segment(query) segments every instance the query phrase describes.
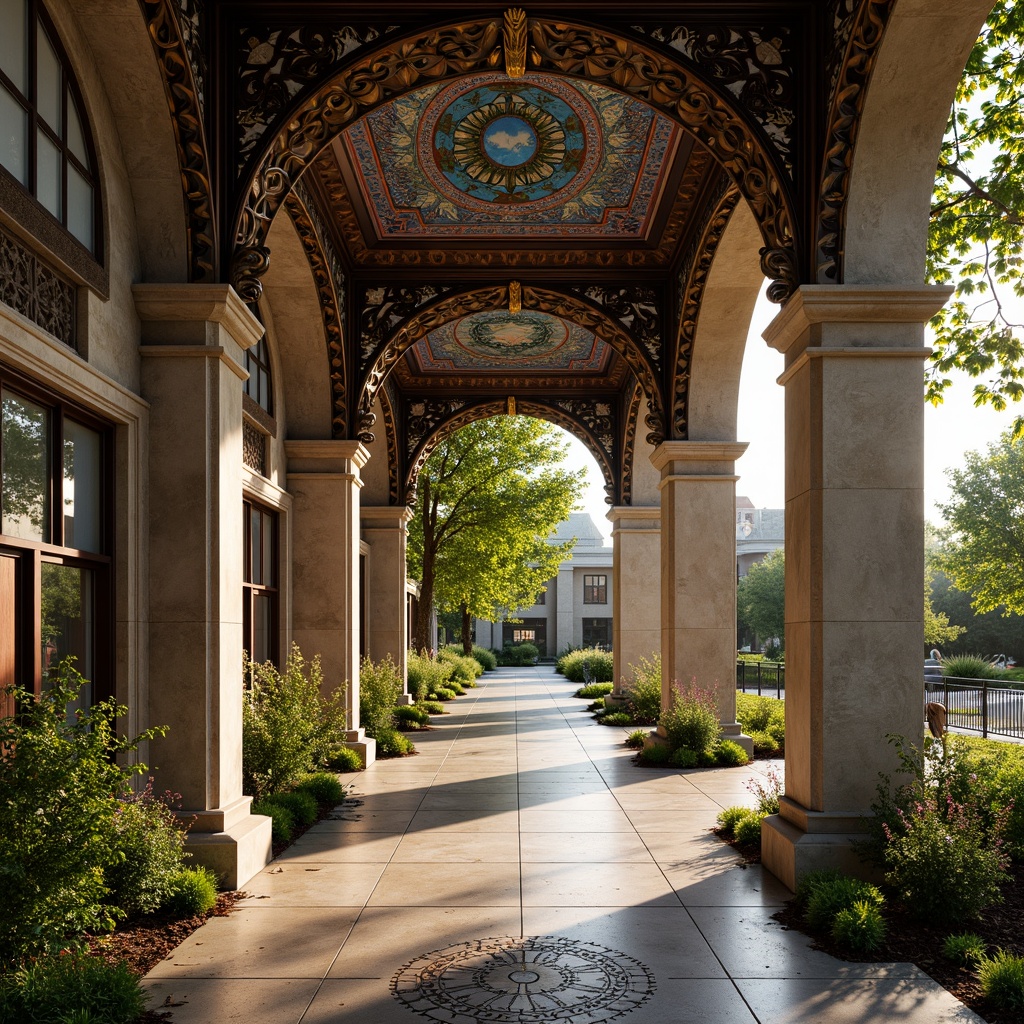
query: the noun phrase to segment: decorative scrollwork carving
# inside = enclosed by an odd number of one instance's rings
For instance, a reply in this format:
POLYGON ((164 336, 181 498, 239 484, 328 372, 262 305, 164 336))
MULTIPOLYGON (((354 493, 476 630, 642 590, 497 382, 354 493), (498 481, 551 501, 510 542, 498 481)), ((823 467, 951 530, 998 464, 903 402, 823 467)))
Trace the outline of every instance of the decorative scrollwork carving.
MULTIPOLYGON (((762 141, 760 130, 752 127, 730 102, 668 55, 593 28, 534 20, 529 23, 532 45, 528 58, 535 69, 591 79, 635 96, 667 114, 694 134, 728 170, 751 206, 773 257, 770 265, 788 271, 774 289, 777 295, 794 288, 796 259, 788 185, 762 141)), ((272 140, 254 174, 245 208, 238 221, 234 242, 243 255, 263 245, 270 221, 284 198, 274 183, 294 181, 332 137, 358 117, 388 99, 424 83, 493 68, 500 57, 500 21, 488 20, 451 26, 401 40, 356 60, 344 73, 321 86, 291 111, 287 123, 272 140)), ((233 280, 252 276, 256 267, 250 264, 237 268, 233 280)))
POLYGON ((643 348, 656 372, 661 372, 663 353, 663 335, 661 319, 660 294, 653 288, 640 286, 620 287, 597 285, 572 287, 573 292, 582 295, 599 306, 622 324, 643 348))
POLYGON ((459 398, 441 398, 417 397, 406 402, 404 436, 407 455, 411 455, 424 439, 457 412, 465 407, 467 400, 459 398))
POLYGON ((76 348, 76 290, 74 285, 50 267, 39 257, 13 236, 0 229, 0 301, 29 319, 72 349, 76 348))
POLYGON ((397 428, 394 410, 398 402, 390 386, 390 382, 385 382, 384 387, 380 389, 379 398, 382 417, 385 433, 389 478, 389 504, 396 507, 400 502, 401 497, 400 488, 400 466, 397 428))
POLYGON ((623 505, 630 505, 632 501, 633 473, 635 453, 635 445, 638 415, 643 393, 642 389, 637 382, 633 388, 626 410, 625 421, 623 427, 622 456, 620 462, 620 473, 621 489, 620 500, 623 505))
POLYGON ((526 68, 527 46, 527 25, 525 12, 521 9, 511 8, 505 11, 503 35, 505 51, 505 71, 507 76, 511 78, 520 78, 525 74, 526 68))
POLYGON ((185 0, 180 8, 172 0, 139 0, 163 78, 178 157, 186 215, 189 277, 192 282, 208 282, 216 280, 217 231, 212 198, 212 181, 203 122, 201 80, 197 83, 196 75, 202 73, 198 45, 192 16, 199 20, 194 6, 185 0), (181 16, 187 19, 187 31, 178 23, 181 16))
POLYGON ((266 476, 266 435, 246 420, 243 420, 242 442, 243 464, 262 476, 266 476))
POLYGON ((589 431, 605 451, 610 461, 614 462, 615 458, 617 434, 617 409, 610 400, 590 397, 580 398, 558 398, 553 400, 553 404, 567 413, 586 426, 589 431))
POLYGON ((726 87, 760 124, 790 175, 793 176, 793 133, 796 120, 795 83, 796 75, 790 43, 791 28, 782 24, 757 28, 728 26, 721 24, 693 26, 633 25, 636 30, 682 54, 702 74, 726 87))
POLYGON ((893 4, 893 0, 863 0, 852 24, 849 39, 833 92, 820 187, 817 232, 817 277, 819 281, 842 281, 843 238, 853 152, 869 79, 893 4))
POLYGON ((307 258, 316 288, 327 345, 332 396, 332 433, 335 438, 348 437, 348 382, 346 370, 344 333, 345 281, 340 260, 335 250, 328 230, 317 207, 300 181, 285 202, 285 207, 294 225, 307 258))
POLYGON ((679 311, 680 322, 672 384, 672 438, 683 440, 688 437, 688 407, 690 368, 699 312, 702 304, 704 291, 717 249, 732 213, 740 199, 739 193, 724 174, 721 189, 712 196, 707 215, 703 218, 704 230, 694 241, 687 253, 681 268, 679 311))
POLYGON ((404 287, 398 286, 365 287, 363 294, 360 318, 360 373, 364 372, 366 367, 377 352, 384 346, 400 324, 428 304, 451 291, 451 287, 439 286, 404 287))

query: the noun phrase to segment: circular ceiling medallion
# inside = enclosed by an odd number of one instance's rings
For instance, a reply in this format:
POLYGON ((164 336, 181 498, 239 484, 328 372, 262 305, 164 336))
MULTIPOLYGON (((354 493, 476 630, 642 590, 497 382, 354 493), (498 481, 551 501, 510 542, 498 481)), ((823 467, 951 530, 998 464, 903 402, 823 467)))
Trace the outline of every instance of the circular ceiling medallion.
POLYGON ((437 1022, 470 1021, 494 1024, 547 1024, 556 1020, 575 1024, 606 1024, 643 1005, 656 987, 652 973, 644 965, 625 954, 594 943, 556 937, 500 937, 467 942, 429 953, 406 964, 392 979, 392 994, 414 1011, 437 1022))
POLYGON ((439 91, 431 100, 421 119, 417 143, 424 172, 438 190, 463 204, 478 204, 482 211, 510 205, 534 204, 541 210, 579 194, 600 164, 601 128, 597 114, 582 92, 563 79, 539 75, 513 80, 499 74, 469 77, 439 91))
POLYGON ((488 312, 473 314, 462 319, 455 325, 455 339, 461 347, 473 355, 495 357, 517 363, 530 359, 541 359, 551 355, 564 345, 569 335, 567 324, 560 319, 544 313, 532 311, 513 314, 503 309, 488 312))

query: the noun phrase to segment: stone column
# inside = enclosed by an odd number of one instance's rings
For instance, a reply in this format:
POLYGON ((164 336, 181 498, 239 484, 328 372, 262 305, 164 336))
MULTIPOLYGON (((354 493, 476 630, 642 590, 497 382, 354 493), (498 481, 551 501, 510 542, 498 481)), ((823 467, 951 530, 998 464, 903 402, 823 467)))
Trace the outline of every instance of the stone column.
POLYGON ((651 455, 652 464, 661 472, 661 604, 662 706, 671 704, 673 684, 688 685, 693 678, 701 688, 715 687, 723 735, 752 750, 752 742, 742 734, 736 719, 736 633, 735 460, 743 454, 747 444, 709 441, 671 441, 660 444, 651 455))
POLYGON ((377 662, 389 656, 398 669, 402 679, 406 680, 406 662, 408 643, 406 605, 406 558, 407 526, 413 512, 405 506, 361 506, 360 512, 362 538, 369 546, 367 578, 364 582, 366 599, 366 628, 368 657, 377 662))
POLYGON ((557 603, 556 622, 556 642, 553 654, 557 658, 561 651, 574 645, 574 623, 575 619, 574 606, 574 573, 571 563, 567 567, 559 569, 556 582, 556 599, 557 603))
POLYGON ((628 680, 631 665, 660 652, 661 644, 660 507, 618 506, 609 511, 607 517, 613 523, 613 640, 615 692, 605 702, 618 703, 621 698, 620 689, 622 682, 628 680))
POLYGON ((780 815, 767 819, 763 829, 763 863, 792 889, 807 871, 829 866, 852 872, 864 870, 850 846, 871 806, 880 771, 891 772, 897 765, 886 735, 897 732, 919 744, 922 738, 923 418, 922 385, 923 325, 946 299, 948 289, 849 286, 804 286, 789 301, 764 334, 768 343, 785 354, 786 368, 780 380, 786 390, 786 790, 780 815))
POLYGON ((151 756, 158 773, 158 787, 182 793, 183 814, 194 818, 186 844, 196 860, 216 871, 222 884, 237 889, 266 864, 271 856, 270 818, 250 815, 251 797, 242 794, 241 764, 242 654, 242 412, 243 352, 262 336, 262 326, 227 285, 144 285, 133 287, 137 312, 142 322, 142 395, 149 402, 148 505, 149 571, 149 722, 170 727, 167 736, 152 743, 151 756))
POLYGON ((359 750, 368 766, 375 759, 375 744, 359 726, 360 605, 359 601, 360 509, 360 472, 369 454, 359 441, 337 440, 294 440, 284 442, 288 465, 287 486, 293 498, 292 529, 292 637, 307 659, 319 654, 327 690, 346 685, 350 728, 349 745, 359 750))

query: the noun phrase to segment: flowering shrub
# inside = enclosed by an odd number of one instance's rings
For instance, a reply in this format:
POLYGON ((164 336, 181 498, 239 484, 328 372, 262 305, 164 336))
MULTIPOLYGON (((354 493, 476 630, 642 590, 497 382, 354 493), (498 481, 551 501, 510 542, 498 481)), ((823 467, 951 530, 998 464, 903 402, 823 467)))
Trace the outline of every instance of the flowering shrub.
POLYGON ((659 723, 665 731, 671 749, 687 748, 698 753, 713 749, 721 734, 715 691, 702 689, 693 678, 686 689, 675 687, 671 706, 661 714, 659 723))
POLYGON ((627 707, 635 724, 651 725, 657 723, 661 710, 661 680, 662 670, 660 654, 654 654, 651 659, 641 657, 637 665, 632 667, 634 674, 633 679, 624 686, 627 707))
POLYGON ((745 783, 745 788, 756 797, 756 810, 762 817, 779 813, 779 800, 783 790, 782 780, 777 768, 773 765, 766 770, 764 779, 754 776, 745 783))

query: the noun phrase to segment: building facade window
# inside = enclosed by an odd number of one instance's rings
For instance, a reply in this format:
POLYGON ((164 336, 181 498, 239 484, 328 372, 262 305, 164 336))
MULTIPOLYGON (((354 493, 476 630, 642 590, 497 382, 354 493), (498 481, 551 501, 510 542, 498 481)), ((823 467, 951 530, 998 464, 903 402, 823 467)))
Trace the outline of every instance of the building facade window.
POLYGON ((89 682, 79 697, 83 707, 112 695, 112 603, 110 509, 112 502, 112 429, 86 412, 0 367, 0 660, 0 686, 14 683, 39 694, 57 665, 70 655, 76 659, 76 668, 89 682))
POLYGON ((539 656, 543 658, 547 656, 547 620, 539 618, 528 618, 516 623, 504 622, 502 630, 502 645, 526 643, 531 643, 537 647, 539 656))
POLYGON ((595 647, 610 647, 612 639, 612 620, 608 618, 583 618, 582 623, 582 640, 584 648, 595 647))
POLYGON ((272 385, 269 354, 265 336, 255 345, 245 350, 245 368, 249 375, 244 387, 244 393, 269 415, 273 415, 272 385))
POLYGON ((39 0, 0 0, 0 136, 0 164, 73 236, 95 256, 99 252, 97 204, 98 189, 93 150, 79 90, 49 18, 39 0))
POLYGON ((584 604, 607 604, 607 575, 584 575, 584 604))
POLYGON ((246 499, 243 504, 244 526, 243 567, 243 646, 251 661, 261 663, 268 661, 279 665, 278 637, 279 605, 278 574, 278 517, 276 513, 246 499))

